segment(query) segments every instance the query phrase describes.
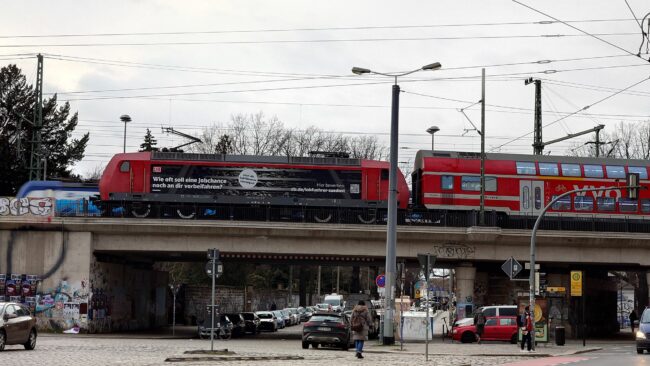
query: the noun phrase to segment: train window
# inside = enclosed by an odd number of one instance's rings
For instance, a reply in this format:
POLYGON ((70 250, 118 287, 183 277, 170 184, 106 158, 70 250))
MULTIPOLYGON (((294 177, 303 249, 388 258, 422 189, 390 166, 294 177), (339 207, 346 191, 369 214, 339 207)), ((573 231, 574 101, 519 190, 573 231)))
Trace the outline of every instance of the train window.
POLYGON ((646 199, 642 199, 644 200, 641 200, 641 209, 642 213, 650 213, 650 200, 646 199))
POLYGON ((588 196, 576 196, 574 199, 574 207, 576 211, 593 211, 594 201, 592 197, 588 196))
POLYGON ((528 186, 524 186, 522 190, 522 201, 521 201, 523 206, 522 208, 526 210, 529 209, 530 195, 530 190, 528 186))
MULTIPOLYGON (((461 176, 461 189, 471 191, 481 191, 481 181, 479 176, 461 176)), ((485 176, 485 190, 489 192, 495 192, 497 189, 497 184, 496 177, 490 176, 485 176)))
MULTIPOLYGON (((563 197, 552 205, 552 209, 558 211, 569 211, 571 208, 571 198, 568 196, 564 196, 566 197, 563 197)), ((553 196, 553 200, 554 199, 558 196, 553 196)))
POLYGON ((534 190, 534 205, 536 210, 540 210, 542 207, 542 199, 541 188, 539 187, 535 187, 534 190))
POLYGON ((463 190, 474 191, 479 191, 481 190, 480 183, 480 177, 478 176, 462 176, 461 179, 461 189, 463 190))
POLYGON ((619 208, 621 212, 637 212, 638 208, 638 201, 636 200, 625 198, 620 198, 619 201, 619 208))
POLYGON ((565 176, 575 177, 579 177, 582 175, 581 172, 580 165, 578 164, 561 164, 562 168, 562 175, 565 176))
POLYGON ((120 165, 120 172, 126 172, 128 173, 130 169, 130 162, 128 161, 123 161, 120 165))
POLYGON ((610 178, 625 178, 625 170, 623 166, 611 166, 607 165, 606 167, 607 177, 610 178))
POLYGON ((382 169, 381 172, 381 180, 389 180, 389 170, 387 169, 382 169))
POLYGON ((536 175, 536 170, 535 163, 533 162, 516 162, 517 174, 524 175, 536 175))
POLYGON ((585 177, 594 178, 603 178, 603 173, 602 166, 598 165, 584 165, 585 177))
POLYGON ((645 167, 637 167, 629 166, 628 169, 629 173, 634 173, 639 174, 639 178, 642 179, 648 179, 648 175, 647 171, 645 167))
POLYGON ((549 176, 557 176, 559 175, 557 163, 539 163, 539 167, 540 175, 549 176))
POLYGON ((609 197, 598 197, 597 200, 597 205, 598 211, 606 212, 610 212, 615 210, 615 198, 609 197))
POLYGON ((442 175, 444 176, 441 176, 441 188, 445 190, 452 190, 453 188, 453 176, 446 175, 442 175))

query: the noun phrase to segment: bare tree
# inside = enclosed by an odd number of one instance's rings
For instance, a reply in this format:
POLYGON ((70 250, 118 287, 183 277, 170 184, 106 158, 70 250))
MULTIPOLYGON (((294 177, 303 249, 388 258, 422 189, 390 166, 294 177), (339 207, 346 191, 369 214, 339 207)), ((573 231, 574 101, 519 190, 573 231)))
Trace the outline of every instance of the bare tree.
POLYGON ((631 123, 620 122, 612 132, 602 132, 600 136, 600 141, 604 143, 597 147, 594 142, 594 136, 590 135, 589 140, 576 143, 568 153, 569 155, 574 156, 592 157, 596 156, 596 148, 600 149, 598 156, 605 157, 610 157, 628 159, 650 159, 650 127, 647 120, 643 122, 631 123))
POLYGON ((84 179, 90 181, 99 181, 102 175, 105 168, 105 164, 98 164, 85 173, 83 176, 84 179))

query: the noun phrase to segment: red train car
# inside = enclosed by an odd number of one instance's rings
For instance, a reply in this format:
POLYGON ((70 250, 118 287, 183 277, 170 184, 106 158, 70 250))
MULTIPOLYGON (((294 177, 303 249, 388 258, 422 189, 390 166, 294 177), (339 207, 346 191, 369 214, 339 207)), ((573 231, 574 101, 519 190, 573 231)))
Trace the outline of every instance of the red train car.
MULTIPOLYGON (((626 186, 626 173, 635 173, 639 175, 641 186, 647 188, 650 184, 648 177, 649 161, 602 158, 588 158, 507 154, 486 154, 485 167, 485 210, 512 216, 522 216, 537 215, 554 197, 574 189, 615 187, 610 190, 578 193, 564 198, 554 204, 548 214, 566 217, 596 217, 612 219, 625 219, 650 215, 650 191, 646 189, 639 190, 639 199, 630 199, 625 188, 617 188, 626 186)), ((433 210, 469 211, 480 209, 480 153, 451 152, 423 150, 417 153, 413 176, 413 203, 417 207, 433 210)))
MULTIPOLYGON (((233 155, 176 153, 170 152, 139 152, 115 155, 106 167, 99 184, 101 202, 108 205, 122 205, 126 207, 126 212, 137 217, 151 216, 156 205, 174 208, 175 213, 182 218, 193 218, 204 209, 217 206, 236 206, 245 207, 258 206, 293 208, 298 207, 321 210, 314 218, 320 222, 330 221, 333 216, 326 211, 342 208, 365 210, 370 209, 383 209, 387 208, 389 162, 327 157, 239 156, 233 155)), ((407 208, 410 193, 404 175, 398 173, 398 204, 400 208, 407 208)), ((358 218, 363 221, 367 215, 362 215, 358 218)))

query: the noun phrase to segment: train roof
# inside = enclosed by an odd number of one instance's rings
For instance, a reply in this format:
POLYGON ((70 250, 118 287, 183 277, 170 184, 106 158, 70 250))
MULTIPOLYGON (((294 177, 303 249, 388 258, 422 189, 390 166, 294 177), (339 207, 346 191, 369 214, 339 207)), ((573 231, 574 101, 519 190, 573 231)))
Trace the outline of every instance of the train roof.
POLYGON ((279 164, 297 164, 320 165, 359 166, 361 166, 361 159, 330 157, 298 157, 276 156, 237 155, 215 154, 187 153, 167 152, 153 152, 151 155, 151 160, 184 161, 199 161, 222 162, 237 162, 256 163, 279 164))
MULTIPOLYGON (((531 162, 547 162, 583 164, 610 165, 615 165, 650 166, 650 160, 632 159, 602 158, 588 157, 558 156, 560 155, 537 155, 515 154, 491 153, 486 153, 486 160, 501 160, 531 162)), ((480 152, 471 152, 419 150, 416 155, 415 166, 415 170, 422 168, 423 158, 442 158, 465 159, 480 159, 480 152)))
POLYGON ((23 184, 17 193, 15 197, 24 197, 30 192, 36 190, 53 190, 76 189, 90 191, 98 191, 98 185, 95 183, 69 182, 64 182, 56 180, 49 180, 47 181, 29 181, 23 184))

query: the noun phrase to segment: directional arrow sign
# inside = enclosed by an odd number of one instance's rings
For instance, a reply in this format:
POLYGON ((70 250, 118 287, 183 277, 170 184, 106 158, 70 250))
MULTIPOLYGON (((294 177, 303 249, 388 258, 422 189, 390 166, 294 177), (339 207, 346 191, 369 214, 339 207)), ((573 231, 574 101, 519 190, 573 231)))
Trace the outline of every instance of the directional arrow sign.
POLYGON ((501 267, 504 272, 508 275, 511 280, 517 276, 523 268, 523 267, 517 260, 512 257, 505 261, 505 262, 501 267))

